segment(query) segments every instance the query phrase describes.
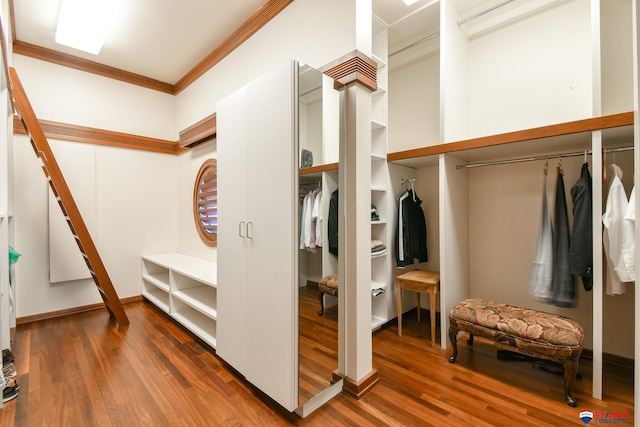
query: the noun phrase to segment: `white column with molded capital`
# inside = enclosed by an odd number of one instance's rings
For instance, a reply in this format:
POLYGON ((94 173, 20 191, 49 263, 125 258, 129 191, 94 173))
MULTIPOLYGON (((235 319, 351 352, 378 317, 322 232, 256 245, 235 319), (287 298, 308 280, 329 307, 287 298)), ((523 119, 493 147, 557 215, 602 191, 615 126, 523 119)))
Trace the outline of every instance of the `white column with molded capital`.
POLYGON ((371 231, 370 221, 371 155, 371 90, 356 82, 346 86, 345 102, 346 108, 346 140, 341 148, 341 168, 340 203, 344 208, 343 232, 345 249, 340 256, 344 256, 344 281, 346 312, 345 336, 346 340, 345 375, 352 381, 357 383, 372 372, 371 298, 371 257, 370 253, 371 231))

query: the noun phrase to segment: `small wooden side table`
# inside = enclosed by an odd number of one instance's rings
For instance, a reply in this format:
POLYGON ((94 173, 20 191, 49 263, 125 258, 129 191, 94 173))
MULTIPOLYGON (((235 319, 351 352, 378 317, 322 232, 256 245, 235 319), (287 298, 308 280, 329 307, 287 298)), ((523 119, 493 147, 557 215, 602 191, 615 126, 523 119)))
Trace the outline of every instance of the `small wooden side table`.
POLYGON ((435 333, 436 295, 439 289, 440 281, 440 277, 438 272, 426 270, 413 270, 396 276, 397 298, 398 320, 398 335, 402 337, 402 289, 416 291, 417 303, 417 311, 418 321, 420 321, 420 293, 428 293, 430 300, 431 334, 432 345, 435 346, 435 333))

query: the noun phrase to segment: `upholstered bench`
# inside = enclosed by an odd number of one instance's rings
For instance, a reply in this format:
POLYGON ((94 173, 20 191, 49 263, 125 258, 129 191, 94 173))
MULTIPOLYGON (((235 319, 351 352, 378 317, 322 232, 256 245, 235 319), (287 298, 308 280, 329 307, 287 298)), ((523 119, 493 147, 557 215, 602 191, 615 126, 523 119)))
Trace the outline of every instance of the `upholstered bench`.
POLYGON ((334 275, 326 276, 321 279, 318 285, 319 291, 319 295, 318 295, 321 308, 318 313, 318 315, 322 315, 324 311, 324 295, 326 294, 338 297, 338 275, 336 274, 334 275))
POLYGON ((578 363, 582 350, 584 334, 582 327, 572 319, 549 313, 480 299, 466 299, 453 307, 450 312, 449 336, 453 347, 453 352, 448 361, 455 362, 457 355, 457 336, 459 331, 468 332, 472 344, 474 335, 496 341, 499 347, 529 356, 559 362, 564 367, 564 388, 566 403, 574 407, 578 404, 571 394, 572 386, 578 370, 578 363))

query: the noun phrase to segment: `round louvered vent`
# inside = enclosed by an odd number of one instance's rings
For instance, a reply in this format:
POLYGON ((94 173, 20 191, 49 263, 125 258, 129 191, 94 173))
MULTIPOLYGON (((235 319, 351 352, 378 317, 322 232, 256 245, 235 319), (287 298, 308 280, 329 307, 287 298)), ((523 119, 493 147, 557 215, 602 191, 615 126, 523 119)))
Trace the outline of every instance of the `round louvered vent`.
POLYGON ((217 221, 218 217, 217 212, 217 164, 216 159, 209 159, 204 162, 199 171, 196 180, 194 188, 194 218, 197 230, 203 242, 209 246, 216 246, 217 242, 217 221))

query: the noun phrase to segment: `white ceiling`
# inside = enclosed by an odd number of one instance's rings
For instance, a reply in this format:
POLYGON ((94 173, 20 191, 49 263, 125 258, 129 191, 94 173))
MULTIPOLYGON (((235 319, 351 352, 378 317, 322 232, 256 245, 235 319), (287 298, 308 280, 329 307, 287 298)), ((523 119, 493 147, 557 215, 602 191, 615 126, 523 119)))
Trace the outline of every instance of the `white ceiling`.
MULTIPOLYGON (((60 0, 13 0, 16 39, 25 42, 82 58, 141 75, 167 83, 174 84, 218 46, 265 4, 268 0, 125 0, 118 21, 98 56, 56 44, 54 39, 60 0)), ((389 29, 389 41, 390 51, 430 32, 438 31, 439 0, 420 0, 411 6, 406 6, 402 0, 372 0, 373 12, 389 29)), ((480 4, 500 0, 454 0, 460 13, 480 4)))
POLYGON ((98 56, 56 44, 54 40, 60 0, 13 0, 16 39, 25 42, 51 49, 138 74, 171 84, 175 83, 210 53, 265 4, 268 0, 244 0, 240 1, 216 0, 125 0, 117 22, 98 56))

